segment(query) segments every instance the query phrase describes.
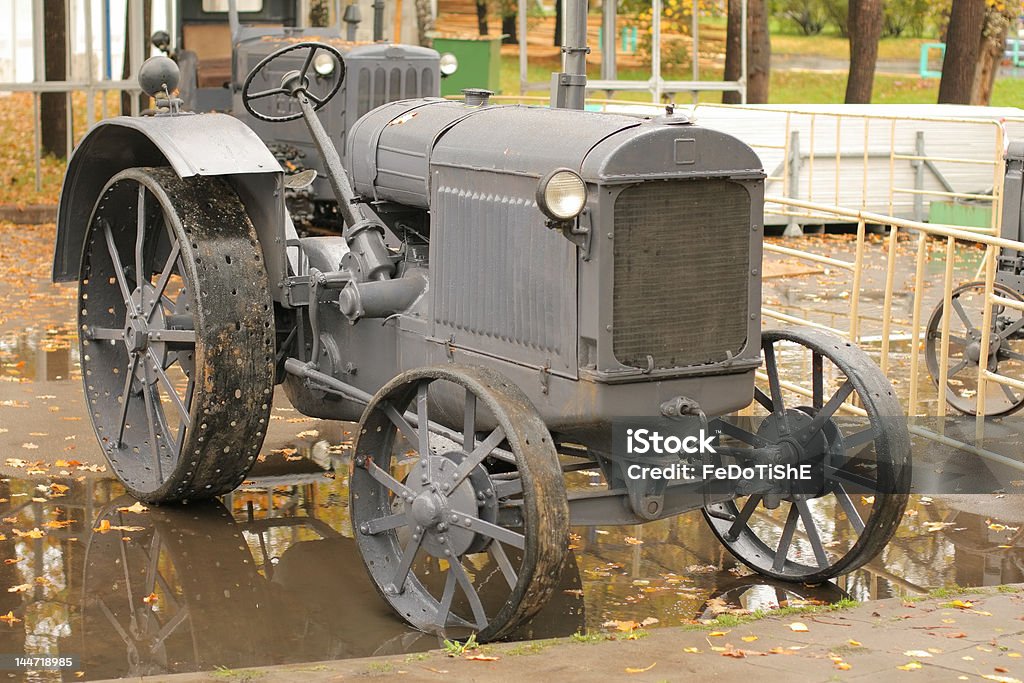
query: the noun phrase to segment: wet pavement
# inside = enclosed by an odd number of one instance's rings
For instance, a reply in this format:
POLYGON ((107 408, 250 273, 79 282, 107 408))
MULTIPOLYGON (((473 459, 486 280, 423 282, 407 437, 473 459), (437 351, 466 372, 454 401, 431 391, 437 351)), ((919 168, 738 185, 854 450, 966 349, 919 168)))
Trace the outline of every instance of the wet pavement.
MULTIPOLYGON (((258 666, 413 652, 439 647, 439 638, 413 631, 392 614, 370 583, 353 542, 346 505, 351 425, 305 418, 277 396, 261 460, 245 485, 218 503, 140 510, 107 472, 83 407, 73 320, 74 289, 48 284, 51 228, 0 227, 0 539, 0 653, 63 654, 81 658, 75 671, 40 673, 37 678, 80 680, 258 666)), ((914 496, 895 538, 880 557, 862 569, 824 586, 773 584, 752 575, 719 545, 698 513, 640 526, 572 529, 572 559, 554 599, 516 638, 531 639, 590 632, 615 632, 623 621, 652 629, 689 623, 733 609, 745 610, 918 595, 943 586, 988 586, 1024 581, 1024 503, 1012 489, 1020 474, 1006 490, 993 487, 977 494, 914 496)), ((785 312, 811 311, 818 321, 838 326, 849 304, 840 275, 823 272, 813 275, 765 280, 765 301, 785 312)), ((864 334, 870 337, 881 321, 880 278, 884 278, 883 242, 871 240, 872 263, 865 276, 864 334)), ((807 238, 814 249, 839 257, 851 248, 848 238, 807 238)), ((957 275, 970 280, 981 253, 966 250, 957 264, 957 275)), ((1009 451, 1023 452, 1016 428, 1007 428, 1004 441, 1009 451)), ((902 394, 903 361, 897 359, 890 373, 902 394)), ((899 296, 894 317, 909 319, 906 295, 899 296)), ((929 278, 928 300, 938 301, 933 278, 929 278)), ((941 261, 929 265, 941 274, 941 261)))

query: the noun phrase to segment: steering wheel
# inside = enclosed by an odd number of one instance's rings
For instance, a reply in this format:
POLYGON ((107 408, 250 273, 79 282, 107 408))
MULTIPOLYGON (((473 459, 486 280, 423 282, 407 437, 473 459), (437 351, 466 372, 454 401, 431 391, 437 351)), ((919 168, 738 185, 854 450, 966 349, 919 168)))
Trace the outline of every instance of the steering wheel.
MULTIPOLYGON (((341 52, 328 44, 315 42, 302 42, 282 48, 272 53, 260 61, 247 76, 241 91, 243 105, 250 114, 260 120, 270 122, 282 122, 294 120, 303 116, 301 111, 283 115, 275 115, 258 112, 253 106, 253 101, 281 94, 296 97, 301 93, 305 94, 314 105, 314 111, 321 109, 337 92, 344 81, 345 73, 345 66, 341 52), (264 83, 272 77, 265 72, 270 64, 285 55, 303 50, 307 51, 300 70, 291 70, 284 74, 280 86, 253 93, 251 88, 259 75, 264 83), (312 84, 307 74, 314 65, 314 59, 320 51, 330 56, 334 63, 330 73, 335 81, 328 92, 318 94, 310 91, 312 84)), ((321 80, 319 75, 314 80, 321 80)))

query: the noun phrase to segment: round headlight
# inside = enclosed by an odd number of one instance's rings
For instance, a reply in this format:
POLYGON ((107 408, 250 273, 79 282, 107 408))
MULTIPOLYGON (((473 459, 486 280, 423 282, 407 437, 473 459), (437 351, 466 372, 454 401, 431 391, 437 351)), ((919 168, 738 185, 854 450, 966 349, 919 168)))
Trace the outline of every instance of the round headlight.
POLYGON ((560 169, 551 173, 539 182, 537 194, 537 202, 540 209, 551 219, 559 221, 566 221, 576 218, 582 211, 586 202, 586 187, 584 182, 578 174, 568 169, 560 169))
POLYGON ((318 75, 325 77, 330 76, 335 71, 335 59, 332 55, 322 52, 314 58, 313 65, 314 69, 318 75))
POLYGON ((442 76, 449 76, 455 73, 458 68, 458 60, 454 54, 450 53, 445 53, 440 56, 439 66, 440 72, 442 76))

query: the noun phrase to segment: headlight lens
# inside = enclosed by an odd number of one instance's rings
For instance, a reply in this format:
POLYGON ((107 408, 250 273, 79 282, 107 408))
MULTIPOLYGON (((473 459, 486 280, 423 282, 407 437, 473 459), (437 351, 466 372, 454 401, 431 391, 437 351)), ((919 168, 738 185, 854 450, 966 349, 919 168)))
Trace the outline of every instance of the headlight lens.
POLYGON ((445 53, 440 56, 439 66, 440 72, 443 76, 449 76, 455 73, 458 68, 458 60, 454 54, 450 53, 445 53))
POLYGON ((314 58, 313 65, 314 69, 318 75, 325 77, 330 76, 335 70, 335 60, 333 56, 324 52, 322 52, 314 58))
POLYGON ((559 169, 546 176, 538 186, 537 201, 540 208, 546 215, 555 220, 564 221, 573 219, 581 213, 586 203, 586 187, 584 182, 578 174, 568 169, 559 169))

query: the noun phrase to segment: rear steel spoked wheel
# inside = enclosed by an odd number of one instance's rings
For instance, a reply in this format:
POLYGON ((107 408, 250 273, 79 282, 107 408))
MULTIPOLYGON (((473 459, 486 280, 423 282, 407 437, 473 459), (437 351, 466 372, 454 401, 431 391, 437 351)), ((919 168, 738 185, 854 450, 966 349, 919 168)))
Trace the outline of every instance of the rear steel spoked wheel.
POLYGON ((820 582, 855 569, 879 554, 896 530, 906 505, 910 470, 910 438, 890 383, 868 356, 851 344, 817 330, 768 331, 762 336, 768 392, 755 388, 755 400, 767 414, 753 432, 724 419, 716 422, 729 442, 748 447, 780 446, 788 463, 811 466, 813 481, 795 485, 788 479, 776 484, 759 480, 745 496, 705 508, 705 515, 715 535, 736 558, 761 574, 789 581, 820 582), (809 370, 812 378, 809 396, 789 399, 780 370, 782 366, 809 370), (839 415, 844 406, 852 415, 839 415))
POLYGON ((366 568, 381 594, 403 618, 418 629, 463 635, 475 632, 480 640, 498 639, 535 614, 549 599, 558 582, 567 548, 569 515, 564 482, 550 434, 525 395, 505 378, 482 368, 453 365, 405 372, 379 391, 362 417, 350 485, 350 509, 354 531, 366 568), (456 432, 445 438, 431 433, 434 418, 456 432))
MULTIPOLYGON (((988 371, 1019 379, 1024 377, 1024 313, 1001 306, 993 306, 989 351, 983 354, 981 347, 985 286, 984 282, 973 282, 962 285, 953 291, 951 300, 954 313, 949 322, 949 355, 945 397, 946 402, 960 413, 976 416, 978 404, 978 371, 983 357, 988 371)), ((986 385, 985 416, 997 417, 1009 415, 1024 407, 1024 392, 990 380, 986 385)), ((941 349, 944 305, 940 303, 929 320, 926 341, 926 363, 934 384, 939 387, 941 349)), ((993 292, 998 296, 1017 301, 1024 300, 1019 292, 997 282, 993 292)))
POLYGON ((155 503, 207 498, 228 492, 241 483, 259 453, 269 417, 274 375, 274 322, 267 277, 253 226, 235 192, 221 178, 180 178, 168 168, 137 168, 121 172, 109 182, 94 210, 82 260, 79 288, 79 327, 84 387, 95 432, 112 469, 136 498, 155 503))

